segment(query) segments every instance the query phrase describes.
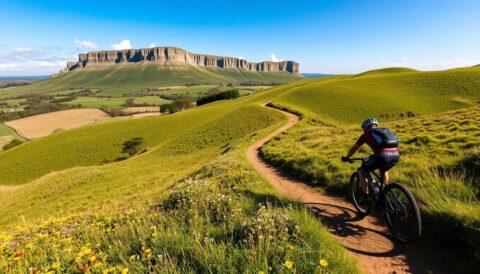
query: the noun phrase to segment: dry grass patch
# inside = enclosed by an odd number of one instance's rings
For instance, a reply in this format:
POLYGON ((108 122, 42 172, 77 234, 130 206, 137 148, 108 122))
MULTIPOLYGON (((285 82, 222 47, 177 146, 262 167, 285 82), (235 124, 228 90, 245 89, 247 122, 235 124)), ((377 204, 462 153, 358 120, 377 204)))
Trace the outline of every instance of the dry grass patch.
POLYGON ((27 139, 32 139, 46 136, 56 132, 75 128, 111 118, 108 114, 98 109, 74 109, 72 110, 68 110, 42 114, 11 121, 4 123, 16 130, 18 134, 27 139))

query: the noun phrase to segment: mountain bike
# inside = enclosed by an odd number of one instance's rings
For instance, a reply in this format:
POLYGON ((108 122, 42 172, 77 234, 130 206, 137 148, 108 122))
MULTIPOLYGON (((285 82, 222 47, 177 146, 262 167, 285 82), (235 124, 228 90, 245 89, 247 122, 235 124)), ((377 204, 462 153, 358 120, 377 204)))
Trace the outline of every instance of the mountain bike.
MULTIPOLYGON (((388 225, 394 237, 405 244, 411 244, 415 242, 420 238, 422 226, 420 212, 416 200, 410 191, 405 187, 398 183, 390 183, 387 185, 384 184, 379 173, 375 171, 367 174, 366 178, 368 182, 368 194, 365 194, 360 187, 360 182, 358 173, 359 169, 351 175, 350 182, 350 190, 351 198, 356 209, 361 216, 367 216, 371 211, 373 204, 375 204, 376 208, 385 213, 388 225)), ((368 157, 362 158, 350 158, 348 163, 361 162, 365 162, 368 157)))

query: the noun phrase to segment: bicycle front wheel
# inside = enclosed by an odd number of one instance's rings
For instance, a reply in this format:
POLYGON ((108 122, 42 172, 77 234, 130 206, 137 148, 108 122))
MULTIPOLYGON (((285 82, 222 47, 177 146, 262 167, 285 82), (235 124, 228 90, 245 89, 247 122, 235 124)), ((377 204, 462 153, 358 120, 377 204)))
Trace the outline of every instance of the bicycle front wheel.
POLYGON ((421 221, 421 217, 419 209, 415 199, 409 190, 403 186, 397 183, 390 183, 385 188, 385 203, 386 215, 389 227, 396 238, 400 241, 407 244, 411 244, 415 242, 420 238, 422 226, 421 221))
POLYGON ((360 186, 360 182, 358 172, 354 172, 351 176, 350 181, 350 193, 352 201, 359 215, 363 216, 367 216, 370 212, 372 205, 372 201, 369 196, 362 191, 360 186))

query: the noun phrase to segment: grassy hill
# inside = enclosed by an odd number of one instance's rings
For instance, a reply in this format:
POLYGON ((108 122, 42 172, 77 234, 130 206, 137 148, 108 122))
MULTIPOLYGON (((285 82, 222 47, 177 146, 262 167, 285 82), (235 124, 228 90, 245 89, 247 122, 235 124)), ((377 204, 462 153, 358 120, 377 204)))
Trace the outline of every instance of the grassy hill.
POLYGON ((354 76, 354 77, 369 76, 383 76, 389 74, 405 73, 412 72, 417 72, 419 71, 410 68, 400 67, 391 67, 389 68, 385 68, 372 70, 361 73, 354 76))
POLYGON ((299 87, 291 89, 273 102, 291 107, 306 113, 311 113, 319 116, 326 120, 345 123, 353 123, 365 118, 372 116, 388 119, 397 119, 410 113, 422 115, 441 112, 463 107, 475 106, 480 99, 478 88, 480 84, 480 68, 466 68, 453 70, 429 72, 385 73, 367 77, 349 76, 338 76, 322 78, 299 87))
POLYGON ((116 96, 120 96, 124 93, 139 91, 144 88, 160 87, 182 85, 190 83, 205 84, 231 83, 233 84, 245 81, 253 81, 267 83, 284 83, 303 78, 301 76, 292 74, 287 72, 253 72, 237 69, 204 68, 181 64, 166 64, 136 63, 134 64, 98 65, 90 65, 83 69, 62 74, 57 77, 50 79, 41 80, 29 86, 10 88, 0 90, 0 98, 32 93, 49 93, 63 91, 75 88, 99 88, 103 90, 102 95, 116 96))
MULTIPOLYGON (((391 172, 392 180, 401 182, 409 187, 420 202, 425 225, 424 237, 455 246, 479 262, 480 230, 480 172, 480 125, 477 118, 480 114, 480 68, 466 68, 434 72, 417 72, 383 73, 367 76, 339 76, 320 79, 288 90, 276 98, 272 103, 303 113, 304 119, 292 130, 266 145, 261 151, 268 161, 305 180, 334 192, 346 193, 350 175, 356 167, 344 164, 340 160, 361 133, 359 123, 367 117, 377 117, 381 124, 389 127, 400 136, 401 161, 391 172)), ((362 148, 358 155, 370 154, 369 148, 362 148)))
POLYGON ((167 116, 115 122, 86 127, 60 133, 25 144, 0 154, 3 160, 0 165, 16 175, 3 177, 0 189, 0 225, 3 231, 17 231, 12 235, 0 235, 0 241, 18 241, 19 245, 0 245, 0 263, 6 271, 16 273, 26 265, 43 272, 54 271, 120 271, 144 272, 152 269, 175 272, 229 272, 240 269, 249 272, 269 271, 270 267, 301 272, 313 272, 322 267, 319 260, 326 260, 330 271, 344 273, 359 273, 358 267, 342 247, 331 238, 326 229, 299 205, 279 198, 270 185, 257 175, 245 161, 244 150, 251 141, 261 137, 285 121, 285 116, 257 105, 271 100, 285 89, 297 85, 292 84, 231 101, 219 102, 167 116), (133 137, 143 137, 149 151, 124 161, 107 162, 122 155, 122 144, 133 137), (29 225, 16 228, 12 226, 23 222, 29 225))
MULTIPOLYGON (((272 267, 279 270, 309 273, 325 269, 318 261, 326 259, 330 273, 356 273, 359 269, 342 247, 333 241, 323 226, 297 204, 278 197, 277 193, 249 167, 243 154, 248 144, 260 138, 285 121, 285 117, 258 104, 269 102, 303 113, 304 119, 287 133, 269 143, 262 151, 266 159, 290 172, 330 191, 345 192, 348 175, 354 168, 340 163, 339 159, 359 132, 358 124, 364 117, 384 115, 379 119, 399 133, 402 140, 402 161, 392 172, 392 178, 408 185, 420 200, 426 227, 424 234, 474 257, 479 251, 480 208, 477 170, 480 130, 477 119, 480 86, 479 67, 435 72, 386 72, 360 76, 345 75, 298 81, 266 90, 234 100, 217 102, 171 115, 94 125, 56 134, 24 144, 0 154, 0 223, 3 231, 16 230, 13 236, 4 235, 0 241, 19 241, 19 246, 1 245, 0 264, 7 264, 9 271, 15 273, 27 263, 44 271, 80 271, 86 267, 101 270, 112 268, 117 271, 127 268, 135 272, 143 272, 150 268, 181 272, 226 272, 241 269, 245 272, 269 272, 272 267), (125 160, 115 161, 127 156, 122 150, 123 143, 136 137, 143 137, 146 152, 125 160), (20 222, 28 225, 14 229, 20 222), (409 111, 417 116, 408 117, 409 111)), ((69 82, 65 75, 57 80, 69 82)))

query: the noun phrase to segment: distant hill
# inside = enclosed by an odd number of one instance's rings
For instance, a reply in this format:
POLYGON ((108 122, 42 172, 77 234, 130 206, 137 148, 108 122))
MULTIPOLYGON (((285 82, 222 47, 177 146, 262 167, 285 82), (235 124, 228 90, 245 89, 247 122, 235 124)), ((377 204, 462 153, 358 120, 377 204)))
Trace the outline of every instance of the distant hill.
POLYGON ((314 73, 301 73, 302 76, 306 78, 317 78, 329 76, 332 76, 332 74, 328 74, 314 73))
POLYGON ((0 80, 7 80, 11 81, 24 80, 34 80, 50 78, 50 76, 48 75, 40 75, 36 76, 0 76, 0 80))
POLYGON ((361 76, 376 76, 390 74, 401 73, 416 72, 418 71, 410 68, 400 67, 391 67, 389 68, 385 68, 372 70, 368 71, 355 75, 356 77, 361 76))
POLYGON ((436 113, 453 109, 477 105, 480 98, 480 67, 472 67, 470 68, 461 68, 442 71, 417 71, 406 68, 389 68, 370 71, 353 76, 347 75, 334 76, 308 80, 308 84, 291 90, 278 97, 274 102, 283 105, 299 110, 305 113, 314 113, 326 119, 338 122, 357 123, 366 117, 377 117, 383 119, 390 118, 397 118, 407 115, 436 113))
POLYGON ((190 84, 194 85, 207 84, 235 84, 250 83, 256 85, 273 85, 286 83, 303 78, 298 72, 299 64, 293 61, 272 62, 268 61, 253 63, 240 58, 193 54, 181 49, 168 47, 169 48, 158 48, 134 50, 110 51, 91 52, 86 54, 80 54, 78 62, 69 62, 64 70, 50 79, 41 80, 27 87, 23 87, 7 90, 0 94, 0 98, 15 96, 24 94, 58 92, 82 88, 101 89, 109 95, 120 96, 125 93, 139 91, 143 89, 184 85, 190 84))

